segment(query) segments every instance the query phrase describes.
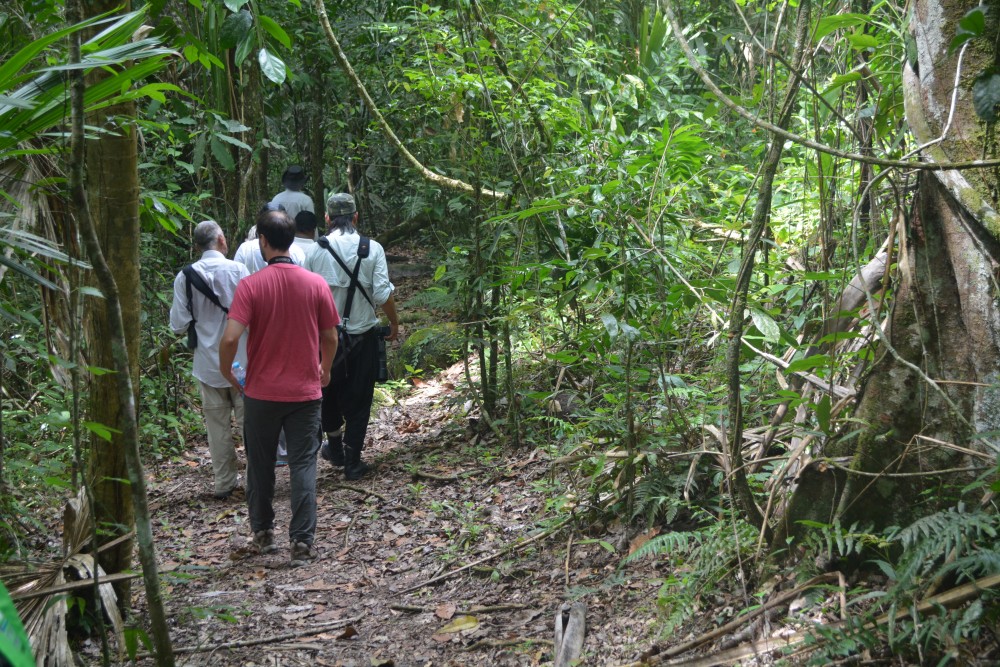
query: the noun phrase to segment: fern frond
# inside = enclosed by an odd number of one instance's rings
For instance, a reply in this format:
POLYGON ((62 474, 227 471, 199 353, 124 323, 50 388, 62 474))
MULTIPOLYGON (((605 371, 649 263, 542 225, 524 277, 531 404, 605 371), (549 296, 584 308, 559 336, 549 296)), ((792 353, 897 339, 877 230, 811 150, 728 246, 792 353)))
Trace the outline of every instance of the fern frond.
POLYGON ((654 537, 638 548, 631 554, 624 559, 623 563, 630 563, 651 556, 658 557, 667 555, 676 556, 687 553, 692 545, 700 541, 699 533, 670 532, 654 537))

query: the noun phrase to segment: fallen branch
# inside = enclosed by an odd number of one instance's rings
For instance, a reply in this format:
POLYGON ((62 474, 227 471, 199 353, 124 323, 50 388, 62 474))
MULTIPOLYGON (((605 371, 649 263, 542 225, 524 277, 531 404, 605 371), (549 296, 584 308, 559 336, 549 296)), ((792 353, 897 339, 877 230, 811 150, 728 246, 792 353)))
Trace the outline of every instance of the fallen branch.
POLYGON ((477 566, 494 559, 521 549, 528 545, 554 534, 564 527, 570 521, 569 516, 555 526, 521 542, 516 543, 459 568, 432 578, 422 583, 410 587, 400 592, 401 596, 433 584, 438 583, 477 566))
POLYGON ((489 648, 502 648, 512 646, 520 646, 529 643, 552 645, 552 640, 539 639, 535 638, 513 638, 511 639, 484 639, 462 649, 467 652, 489 648))
POLYGON ((629 663, 619 667, 642 667, 646 665, 656 664, 665 659, 682 654, 731 632, 769 610, 793 600, 801 595, 803 591, 820 584, 831 583, 838 580, 837 573, 827 573, 813 578, 802 585, 783 593, 725 624, 689 641, 664 649, 654 646, 647 655, 652 654, 649 660, 642 660, 638 662, 629 663))
MULTIPOLYGON (((222 649, 240 648, 275 643, 317 634, 349 625, 361 620, 364 616, 359 616, 352 618, 346 619, 301 630, 268 637, 264 637, 218 644, 210 644, 182 647, 173 649, 175 654, 189 654, 205 652, 212 652, 222 649)), ((136 656, 137 659, 147 659, 155 656, 149 653, 143 653, 136 656)))
MULTIPOLYGON (((646 667, 654 665, 660 665, 672 667, 711 667, 736 664, 742 659, 785 648, 793 647, 803 643, 810 637, 816 638, 811 627, 784 637, 767 637, 724 652, 688 659, 666 662, 665 660, 703 644, 708 636, 687 642, 640 661, 626 664, 618 667, 646 667)), ((900 610, 901 615, 912 613, 922 614, 933 613, 940 607, 955 608, 975 598, 983 591, 1000 586, 1000 573, 968 583, 927 599, 919 603, 915 610, 900 610)), ((887 624, 890 619, 889 614, 884 614, 873 621, 865 625, 865 629, 871 629, 887 624)), ((821 626, 828 630, 836 630, 844 626, 845 622, 841 621, 821 626)), ((709 635, 716 635, 714 630, 709 635)))
POLYGON ((457 481, 461 478, 458 474, 444 475, 439 475, 423 471, 423 470, 416 469, 411 472, 412 477, 416 479, 427 479, 437 481, 457 481))
MULTIPOLYGON (((455 613, 459 615, 470 615, 522 610, 527 608, 527 605, 519 604, 500 604, 502 605, 482 606, 476 606, 466 609, 458 608, 455 613)), ((435 609, 417 606, 397 604, 390 604, 389 609, 402 612, 413 613, 432 613, 435 609)))

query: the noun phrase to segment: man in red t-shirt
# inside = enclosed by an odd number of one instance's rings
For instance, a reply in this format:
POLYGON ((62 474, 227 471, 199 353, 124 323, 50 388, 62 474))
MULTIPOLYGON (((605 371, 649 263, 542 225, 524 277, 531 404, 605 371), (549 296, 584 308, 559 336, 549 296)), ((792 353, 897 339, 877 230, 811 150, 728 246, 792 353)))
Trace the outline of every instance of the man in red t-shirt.
POLYGON ((330 369, 338 341, 336 329, 340 319, 326 281, 293 263, 288 252, 295 235, 295 225, 283 211, 264 209, 256 219, 260 250, 269 266, 241 281, 232 300, 228 322, 219 347, 220 372, 235 387, 240 387, 231 369, 240 335, 248 329, 246 377, 244 391, 244 437, 248 464, 246 491, 253 541, 261 553, 275 552, 273 521, 274 471, 279 432, 284 428, 288 453, 292 516, 289 528, 292 567, 303 565, 316 558, 313 545, 316 522, 316 470, 322 389, 330 380, 330 369))

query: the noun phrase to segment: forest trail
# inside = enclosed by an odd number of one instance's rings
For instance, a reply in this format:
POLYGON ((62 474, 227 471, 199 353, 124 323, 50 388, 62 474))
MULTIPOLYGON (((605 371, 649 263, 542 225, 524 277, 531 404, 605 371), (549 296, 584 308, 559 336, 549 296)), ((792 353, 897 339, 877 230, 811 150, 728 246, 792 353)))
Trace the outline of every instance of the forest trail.
MULTIPOLYGON (((592 666, 632 661, 655 640, 658 577, 650 565, 617 571, 621 555, 558 526, 569 519, 550 507, 551 490, 563 486, 551 476, 548 456, 533 447, 513 450, 491 433, 483 437, 474 427, 476 413, 459 389, 466 377, 461 363, 431 378, 426 378, 379 412, 369 429, 364 457, 378 468, 361 482, 344 482, 342 470, 318 461, 316 562, 301 568, 290 568, 287 529, 290 514, 287 468, 278 468, 275 500, 277 553, 261 556, 252 548, 243 493, 223 502, 212 498, 210 458, 204 436, 190 444, 184 458, 150 469, 150 505, 166 603, 179 665, 395 665, 541 665, 552 661, 555 616, 563 602, 578 598, 588 605, 585 655, 592 666)), ((404 302, 416 285, 404 277, 400 291, 404 302)), ((136 585, 135 610, 145 607, 141 586, 136 585)))

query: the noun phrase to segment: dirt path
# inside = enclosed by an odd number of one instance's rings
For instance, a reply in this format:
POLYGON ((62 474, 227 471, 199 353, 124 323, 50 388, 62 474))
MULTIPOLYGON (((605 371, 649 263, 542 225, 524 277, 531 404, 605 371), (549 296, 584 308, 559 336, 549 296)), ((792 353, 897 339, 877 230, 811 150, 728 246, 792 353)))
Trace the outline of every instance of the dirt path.
MULTIPOLYGON (((178 665, 537 665, 552 661, 554 617, 565 600, 578 599, 588 603, 586 665, 616 664, 632 660, 650 645, 655 631, 656 572, 615 573, 620 556, 558 525, 569 520, 550 504, 565 482, 551 475, 547 455, 539 449, 511 450, 491 434, 484 438, 469 428, 475 415, 463 398, 464 371, 461 364, 412 388, 393 405, 382 408, 369 429, 365 458, 379 468, 364 482, 345 483, 341 471, 319 461, 317 563, 295 569, 288 567, 288 471, 278 468, 275 504, 278 553, 262 557, 251 548, 244 495, 223 502, 212 499, 210 459, 205 439, 192 442, 185 458, 150 471, 150 499, 161 569, 171 571, 162 578, 175 647, 194 650, 180 654, 178 665), (478 565, 447 575, 479 560, 478 565)), ((394 277, 403 306, 428 280, 402 271, 394 277)), ((145 607, 139 585, 133 609, 145 607)), ((412 263, 423 261, 408 248, 412 263)), ((440 314, 419 313, 433 320, 440 314)))
POLYGON ((206 443, 196 443, 185 460, 161 467, 151 481, 151 501, 162 568, 173 571, 163 579, 176 647, 200 647, 180 660, 189 665, 537 665, 551 660, 554 617, 572 589, 591 588, 579 598, 588 603, 587 664, 616 664, 633 658, 650 643, 657 587, 646 572, 632 585, 620 579, 614 587, 601 586, 614 571, 618 558, 598 544, 570 544, 567 529, 539 539, 538 534, 564 520, 545 505, 558 480, 551 480, 545 458, 536 449, 507 453, 501 443, 476 436, 464 428, 463 406, 455 387, 462 373, 459 365, 382 410, 370 429, 366 458, 379 466, 375 474, 360 483, 345 483, 340 473, 321 460, 318 487, 318 562, 295 570, 288 566, 288 472, 279 468, 275 504, 279 552, 264 557, 251 550, 244 500, 214 501, 206 443), (483 563, 430 585, 421 584, 485 557, 483 563), (535 542, 510 553, 504 550, 534 536, 535 542), (231 642, 262 641, 254 646, 224 647, 231 642), (449 623, 466 628, 451 633, 449 623))

